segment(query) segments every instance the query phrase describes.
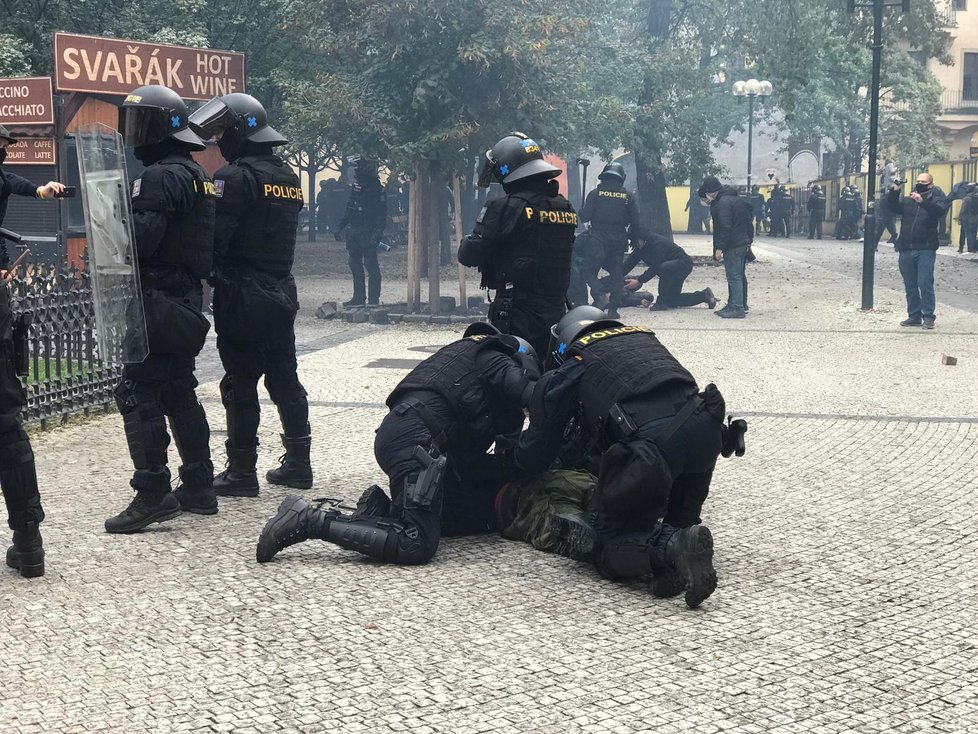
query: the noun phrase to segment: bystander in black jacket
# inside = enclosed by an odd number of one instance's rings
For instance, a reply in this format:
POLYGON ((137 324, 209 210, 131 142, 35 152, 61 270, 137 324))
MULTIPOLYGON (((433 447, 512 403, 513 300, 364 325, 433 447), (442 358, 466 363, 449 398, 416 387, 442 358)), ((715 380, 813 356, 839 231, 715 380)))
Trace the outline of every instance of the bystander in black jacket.
POLYGON ((942 189, 935 186, 922 195, 924 200, 919 204, 908 196, 904 197, 899 190, 890 190, 885 203, 890 211, 901 216, 901 229, 895 248, 897 252, 912 250, 937 250, 939 246, 938 229, 940 221, 946 214, 950 205, 942 189))

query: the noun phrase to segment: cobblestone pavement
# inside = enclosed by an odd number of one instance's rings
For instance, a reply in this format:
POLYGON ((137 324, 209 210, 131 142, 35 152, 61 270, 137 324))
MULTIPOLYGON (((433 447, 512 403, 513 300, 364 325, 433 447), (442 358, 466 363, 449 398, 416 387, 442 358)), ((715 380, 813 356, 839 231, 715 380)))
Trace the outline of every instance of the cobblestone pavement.
MULTIPOLYGON (((717 381, 732 411, 749 415, 748 456, 719 465, 705 518, 716 536, 720 588, 697 612, 678 600, 654 600, 642 586, 606 583, 587 567, 490 536, 445 542, 434 562, 418 569, 384 566, 318 542, 294 547, 265 567, 254 563, 256 534, 287 492, 264 485, 259 499, 223 500, 217 517, 185 516, 130 538, 104 534, 101 522, 128 502, 128 462, 120 419, 113 414, 44 433, 34 439, 46 508, 47 577, 33 581, 0 573, 0 734, 36 732, 618 732, 805 732, 975 732, 978 728, 978 639, 974 630, 978 577, 978 408, 975 300, 970 311, 942 305, 935 332, 901 329, 902 294, 880 286, 875 314, 858 312, 859 283, 821 266, 805 243, 759 244, 759 262, 750 268, 752 313, 745 321, 720 321, 702 307, 661 313, 627 310, 626 320, 651 325, 702 382, 717 381), (942 352, 959 358, 957 367, 941 366, 942 352)), ((372 459, 373 430, 384 414, 383 399, 407 366, 458 335, 457 329, 418 326, 358 327, 312 320, 316 297, 343 293, 341 280, 301 283, 306 310, 300 323, 301 373, 312 400, 316 486, 308 495, 354 498, 370 483, 384 479, 372 459), (372 366, 379 358, 397 359, 401 369, 372 366)), ((213 369, 200 392, 214 427, 213 448, 222 459, 223 418, 213 369)), ((269 468, 279 454, 273 408, 266 402, 260 467, 269 468)), ((690 286, 723 289, 720 269, 696 268, 690 286)), ((708 251, 703 237, 687 244, 708 251)))

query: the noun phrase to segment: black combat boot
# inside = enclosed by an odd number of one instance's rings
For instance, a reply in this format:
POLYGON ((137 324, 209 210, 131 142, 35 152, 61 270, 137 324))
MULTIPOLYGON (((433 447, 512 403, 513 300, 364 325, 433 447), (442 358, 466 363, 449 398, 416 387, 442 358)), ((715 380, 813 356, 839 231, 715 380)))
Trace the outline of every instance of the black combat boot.
POLYGON ((707 288, 700 292, 703 298, 703 302, 710 310, 714 310, 717 304, 718 300, 713 292, 711 288, 707 288))
POLYGON ((119 534, 127 534, 136 532, 154 523, 160 523, 178 517, 181 513, 181 504, 171 491, 159 492, 139 489, 128 507, 121 513, 105 521, 105 528, 108 533, 119 534))
POLYGON ((550 535, 563 541, 560 550, 566 549, 566 553, 558 551, 560 555, 566 555, 575 560, 587 562, 594 560, 597 544, 597 532, 595 528, 596 521, 593 514, 577 513, 564 513, 553 515, 550 520, 550 535))
MULTIPOLYGON (((695 608, 713 593, 717 585, 717 575, 712 563, 713 555, 713 541, 711 531, 703 525, 694 525, 687 528, 679 529, 663 523, 653 546, 653 566, 660 576, 665 572, 672 571, 681 579, 685 589, 685 601, 690 608, 695 608)), ((676 582, 675 578, 669 579, 667 573, 662 582, 664 588, 673 588, 676 582)))
POLYGON ((193 464, 180 467, 179 474, 181 483, 173 493, 179 502, 182 510, 193 514, 208 515, 218 514, 218 502, 213 486, 213 466, 209 460, 198 464, 193 464))
POLYGON ((7 566, 18 571, 22 577, 29 578, 44 576, 45 567, 44 562, 45 554, 37 523, 28 523, 23 529, 13 531, 13 545, 8 548, 6 554, 6 562, 7 566))
POLYGON ((356 508, 352 514, 350 519, 357 519, 363 517, 390 517, 392 508, 392 502, 389 496, 377 485, 371 485, 368 489, 363 492, 357 503, 356 508))
POLYGON ((292 437, 283 435, 281 437, 286 452, 280 459, 280 467, 266 472, 266 479, 271 484, 299 489, 307 489, 311 487, 313 482, 313 475, 310 462, 311 435, 292 437))
POLYGON ((328 530, 331 520, 338 516, 339 512, 334 509, 324 510, 294 496, 288 496, 280 505, 275 516, 268 521, 261 532, 257 545, 256 558, 258 563, 266 563, 272 560, 277 553, 290 546, 311 539, 326 540, 328 530))
POLYGON ((229 440, 226 444, 228 458, 225 470, 216 476, 213 483, 214 494, 218 496, 239 497, 257 497, 259 493, 259 487, 256 470, 257 458, 257 445, 238 449, 233 447, 229 440))

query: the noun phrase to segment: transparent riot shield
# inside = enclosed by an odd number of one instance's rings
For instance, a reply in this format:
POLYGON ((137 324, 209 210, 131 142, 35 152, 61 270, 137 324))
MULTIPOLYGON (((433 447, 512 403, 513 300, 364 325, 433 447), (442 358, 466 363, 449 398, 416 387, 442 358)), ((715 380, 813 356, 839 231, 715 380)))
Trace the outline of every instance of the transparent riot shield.
POLYGON ((111 363, 133 363, 143 361, 148 353, 148 339, 134 247, 131 205, 122 139, 116 130, 100 123, 79 126, 76 134, 77 153, 88 240, 89 267, 94 298, 99 356, 103 361, 111 363))

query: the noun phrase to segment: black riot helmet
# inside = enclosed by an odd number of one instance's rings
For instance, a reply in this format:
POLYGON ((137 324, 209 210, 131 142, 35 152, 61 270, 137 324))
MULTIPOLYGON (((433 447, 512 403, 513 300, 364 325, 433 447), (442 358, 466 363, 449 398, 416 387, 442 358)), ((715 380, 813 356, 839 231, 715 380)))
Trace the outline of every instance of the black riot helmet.
POLYGON ((487 152, 479 173, 478 185, 484 189, 494 181, 508 184, 534 176, 545 175, 549 178, 553 178, 560 174, 561 170, 546 162, 539 144, 521 132, 514 132, 499 141, 487 152))
POLYGON ((571 309, 551 328, 550 355, 551 368, 564 362, 564 355, 574 340, 591 331, 605 327, 623 326, 622 322, 608 318, 602 310, 594 306, 584 305, 571 309))
POLYGON ((133 148, 143 148, 160 144, 168 140, 173 140, 184 144, 194 150, 202 150, 206 147, 203 141, 189 128, 189 118, 186 104, 176 92, 162 85, 146 85, 133 90, 125 99, 119 110, 119 120, 118 131, 123 136, 124 144, 133 148))
POLYGON ((617 162, 613 162, 608 164, 607 164, 599 175, 599 180, 605 181, 608 180, 616 180, 623 185, 627 177, 623 166, 617 162))
POLYGON ((191 128, 205 140, 231 130, 237 139, 260 145, 270 145, 275 146, 285 144, 289 141, 268 124, 266 110, 256 98, 243 93, 233 93, 212 99, 191 115, 190 122, 191 128))

